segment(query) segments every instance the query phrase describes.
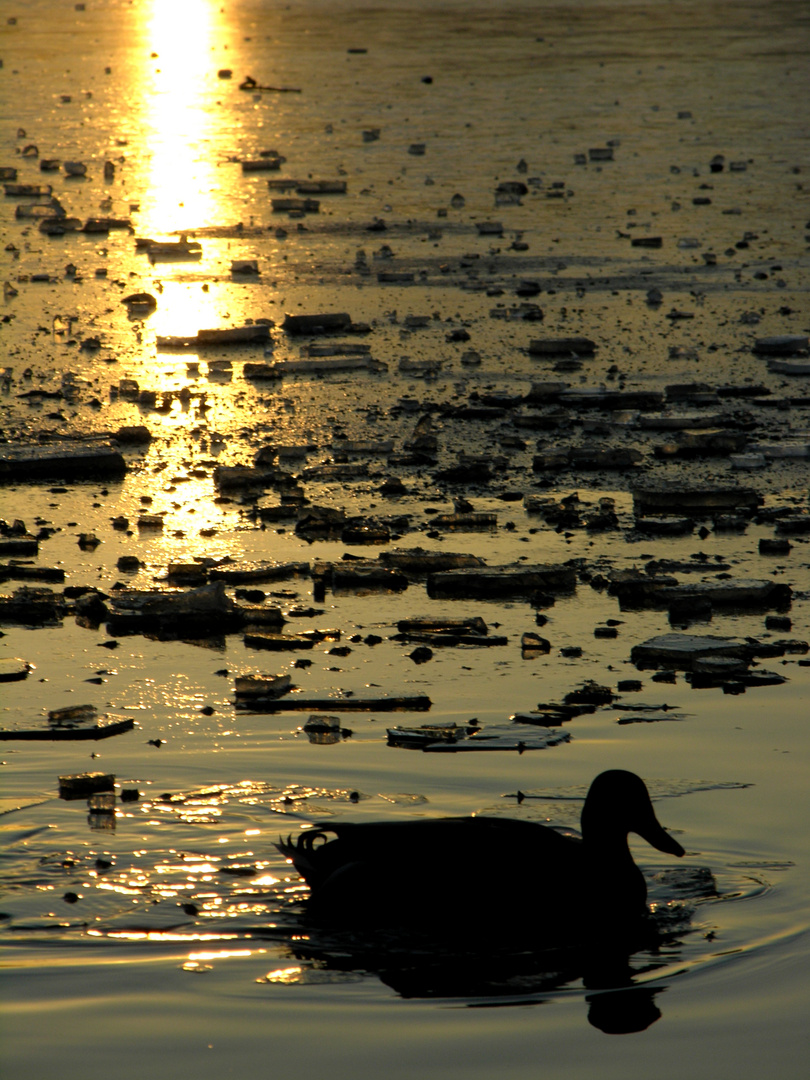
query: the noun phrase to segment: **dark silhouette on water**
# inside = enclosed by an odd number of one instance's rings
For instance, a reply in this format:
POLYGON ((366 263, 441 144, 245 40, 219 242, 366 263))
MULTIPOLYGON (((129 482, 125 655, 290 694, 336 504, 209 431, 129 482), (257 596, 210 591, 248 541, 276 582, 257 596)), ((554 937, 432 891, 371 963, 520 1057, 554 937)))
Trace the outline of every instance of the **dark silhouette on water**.
POLYGON ((685 851, 658 823, 644 782, 632 772, 613 770, 598 775, 591 785, 581 815, 582 839, 533 822, 495 817, 429 819, 410 822, 326 823, 278 845, 312 889, 307 908, 308 922, 321 927, 376 929, 416 928, 444 938, 459 930, 502 939, 516 934, 523 940, 629 943, 639 934, 647 915, 645 878, 634 862, 627 843, 628 832, 635 832, 661 851, 680 857, 685 851))
POLYGON ((644 1030, 662 1016, 655 999, 668 988, 660 983, 637 985, 636 978, 653 978, 656 972, 674 963, 682 945, 675 933, 658 934, 650 932, 645 955, 637 955, 632 965, 627 950, 602 953, 581 947, 503 948, 492 945, 486 950, 476 938, 466 942, 430 941, 417 934, 386 939, 377 932, 311 930, 288 943, 291 955, 310 970, 372 974, 405 999, 460 998, 470 1007, 541 1004, 559 988, 583 983, 589 1023, 608 1034, 627 1034, 644 1030))
POLYGON ((290 945, 294 956, 319 969, 372 972, 403 997, 457 997, 489 1004, 527 1000, 581 980, 588 992, 589 1022, 609 1034, 641 1031, 661 1017, 654 999, 663 987, 638 986, 635 980, 671 963, 680 946, 678 937, 689 925, 689 913, 660 920, 647 909, 645 878, 632 859, 626 838, 635 832, 661 851, 680 857, 685 851, 658 823, 644 782, 632 772, 612 770, 595 777, 581 815, 582 838, 533 822, 502 818, 470 817, 397 822, 323 824, 277 845, 312 888, 306 907, 307 932, 290 945))

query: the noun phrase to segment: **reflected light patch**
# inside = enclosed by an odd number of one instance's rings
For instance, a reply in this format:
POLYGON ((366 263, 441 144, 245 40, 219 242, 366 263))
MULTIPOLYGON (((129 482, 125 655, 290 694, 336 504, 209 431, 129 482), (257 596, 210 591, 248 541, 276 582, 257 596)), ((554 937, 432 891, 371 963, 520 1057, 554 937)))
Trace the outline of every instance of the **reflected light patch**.
MULTIPOLYGON (((223 319, 220 313, 221 304, 215 294, 215 290, 205 292, 198 283, 188 283, 165 281, 158 308, 149 322, 150 329, 160 336, 172 336, 195 335, 200 329, 215 328, 223 324, 223 319)), ((156 275, 177 273, 181 264, 164 264, 156 263, 153 269, 156 275)), ((196 225, 203 225, 217 220, 215 208, 207 212, 211 217, 197 216, 196 225)), ((160 226, 153 226, 153 233, 159 229, 168 230, 174 228, 171 213, 160 226)), ((182 354, 184 361, 199 359, 199 354, 190 348, 182 354)), ((166 355, 158 358, 166 360, 166 355)))
POLYGON ((184 875, 188 875, 188 880, 192 880, 191 871, 194 875, 211 874, 217 871, 217 866, 209 862, 190 861, 178 865, 166 864, 159 864, 154 867, 154 874, 162 874, 179 873, 184 875))
MULTIPOLYGON (((267 905, 264 903, 255 903, 251 904, 242 902, 237 904, 224 906, 220 901, 220 905, 216 911, 210 911, 206 910, 201 913, 203 917, 232 918, 244 917, 246 915, 254 915, 261 918, 267 913, 267 905)), ((215 905, 206 905, 212 907, 215 905)))
POLYGON ((219 941, 232 940, 236 938, 237 934, 211 933, 192 933, 184 934, 173 932, 131 930, 133 931, 108 931, 105 936, 110 939, 132 941, 176 942, 207 941, 219 941))
POLYGON ((109 891, 124 895, 140 895, 142 890, 138 888, 127 887, 123 885, 110 882, 98 882, 95 887, 101 891, 109 891))
POLYGON ((270 886, 278 883, 281 879, 270 874, 264 874, 251 880, 251 886, 270 886))
POLYGON ((264 978, 256 981, 260 982, 287 985, 293 985, 299 982, 302 974, 302 968, 298 967, 288 967, 290 968, 279 969, 269 972, 264 978))
POLYGON ((190 963, 233 958, 249 957, 253 954, 253 950, 247 949, 243 950, 222 950, 206 952, 190 953, 189 958, 190 963))

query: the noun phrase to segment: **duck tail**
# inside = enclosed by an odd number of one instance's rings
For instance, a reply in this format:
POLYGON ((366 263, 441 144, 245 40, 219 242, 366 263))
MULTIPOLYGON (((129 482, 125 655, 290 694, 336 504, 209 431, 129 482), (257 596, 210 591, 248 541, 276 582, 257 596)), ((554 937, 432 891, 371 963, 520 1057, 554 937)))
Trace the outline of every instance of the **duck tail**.
POLYGON ((319 875, 315 862, 315 856, 317 851, 316 842, 328 842, 327 829, 319 828, 314 828, 303 832, 294 840, 290 834, 285 841, 281 836, 275 846, 285 857, 291 860, 296 870, 310 885, 319 875))

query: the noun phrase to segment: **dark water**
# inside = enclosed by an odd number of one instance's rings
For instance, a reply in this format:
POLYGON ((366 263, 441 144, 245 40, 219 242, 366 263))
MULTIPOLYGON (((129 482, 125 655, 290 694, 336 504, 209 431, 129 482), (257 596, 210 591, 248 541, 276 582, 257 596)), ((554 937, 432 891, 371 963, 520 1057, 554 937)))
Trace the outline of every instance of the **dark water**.
MULTIPOLYGON (((631 647, 670 628, 665 610, 622 611, 615 597, 583 582, 547 609, 544 629, 524 600, 436 601, 419 581, 400 594, 328 591, 321 600, 306 576, 261 586, 291 615, 289 629, 340 628, 343 657, 324 640, 295 668, 296 655, 255 651, 235 633, 193 642, 111 634, 68 618, 53 627, 3 626, 2 654, 34 665, 26 681, 2 684, 2 728, 44 724, 47 710, 83 703, 137 720, 135 731, 99 743, 2 743, 3 1076, 249 1075, 514 1076, 805 1076, 808 990, 807 673, 802 652, 760 662, 788 681, 738 694, 656 681, 630 663, 631 647), (480 910, 481 939, 453 949, 310 932, 301 920, 304 888, 273 843, 315 820, 394 820, 485 811, 576 828, 588 782, 604 768, 629 768, 646 778, 660 819, 688 850, 681 864, 632 838, 661 936, 606 972, 577 950, 488 947, 489 936, 510 921, 510 867, 482 864, 482 892, 502 899, 480 910), (435 754, 387 747, 386 727, 472 720, 515 737, 509 716, 561 698, 588 679, 611 686, 630 677, 644 686, 564 725, 571 741, 533 752, 435 754), (320 745, 301 730, 309 713, 255 714, 234 709, 234 675, 287 672, 310 695, 429 694, 430 713, 341 712, 351 737, 320 745), (422 665, 394 635, 400 618, 480 615, 508 646, 440 648, 422 665), (57 798, 59 775, 104 770, 141 797, 108 813, 57 798), (550 638, 550 653, 524 658, 519 638, 532 630, 550 638), (592 636, 616 618, 617 638, 592 636)), ((754 337, 808 331, 805 225, 807 13, 804 3, 378 4, 56 3, 5 5, 0 45, 3 116, 0 165, 17 165, 21 182, 50 182, 68 215, 129 217, 136 235, 163 241, 194 232, 203 246, 199 261, 151 263, 126 230, 48 238, 6 198, 2 208, 4 364, 12 368, 0 424, 8 441, 147 425, 154 441, 128 453, 123 481, 5 485, 0 491, 0 518, 56 528, 36 562, 65 569, 66 584, 113 588, 121 555, 138 555, 137 586, 164 584, 168 563, 208 559, 310 561, 369 555, 365 546, 298 538, 291 524, 259 529, 247 502, 218 500, 214 466, 249 463, 262 444, 312 444, 306 466, 328 462, 347 440, 409 440, 421 415, 484 393, 525 394, 538 379, 642 389, 692 381, 765 384, 784 409, 753 405, 760 439, 805 446, 804 378, 776 374, 750 351, 754 337), (166 351, 155 338, 307 311, 344 311, 374 327, 368 340, 387 372, 248 381, 244 362, 299 359, 300 347, 275 328, 271 350, 166 351), (526 277, 539 282, 544 332, 595 337, 598 357, 571 375, 526 355, 538 326, 488 317, 526 277), (271 212, 266 178, 345 178, 348 190, 303 219, 271 212), (288 159, 278 173, 243 174, 238 162, 274 148, 288 159), (140 290, 158 298, 155 314, 131 318, 120 298, 140 290), (85 179, 40 171, 41 158, 85 161, 85 179), (536 179, 522 203, 495 202, 498 183, 536 179), (125 378, 155 391, 164 409, 116 393, 125 378), (234 277, 231 260, 257 259, 259 279, 234 277), (399 365, 402 358, 437 366, 428 382, 399 365), (144 510, 164 515, 159 532, 133 526, 144 510), (245 75, 288 92, 240 92, 245 75), (628 246, 638 235, 663 237, 662 251, 628 246), (590 161, 588 150, 613 145, 614 161, 590 161), (95 531, 102 545, 82 550, 77 534, 95 531), (430 315, 426 329, 407 328, 406 315, 430 315), (498 220, 504 235, 479 234, 479 223, 498 220), (379 279, 389 271, 414 274, 413 284, 379 279), (19 396, 28 388, 64 393, 60 398, 19 396), (661 307, 644 300, 651 285, 665 293, 661 307), (112 529, 115 515, 131 518, 130 532, 112 529), (471 341, 447 342, 464 325, 471 341)), ((431 413, 445 467, 462 451, 506 457, 488 488, 452 489, 418 466, 400 473, 409 491, 391 507, 378 493, 389 468, 381 451, 360 480, 307 479, 310 501, 360 514, 411 514, 410 532, 388 546, 471 552, 494 564, 578 560, 620 569, 703 553, 738 578, 773 578, 793 588, 789 633, 768 630, 763 611, 718 611, 694 632, 763 639, 809 638, 805 538, 777 560, 758 553, 772 522, 663 539, 635 535, 628 474, 600 472, 537 481, 530 456, 554 441, 542 432, 520 431, 528 448, 504 450, 503 429, 431 413), (555 529, 501 494, 615 498, 618 530, 555 529), (499 521, 491 531, 428 536, 427 518, 462 492, 499 521)), ((806 457, 773 457, 765 470, 735 473, 726 457, 671 464, 647 454, 645 470, 756 487, 768 506, 807 510, 806 457)), ((637 443, 637 417, 609 417, 613 445, 637 443)))

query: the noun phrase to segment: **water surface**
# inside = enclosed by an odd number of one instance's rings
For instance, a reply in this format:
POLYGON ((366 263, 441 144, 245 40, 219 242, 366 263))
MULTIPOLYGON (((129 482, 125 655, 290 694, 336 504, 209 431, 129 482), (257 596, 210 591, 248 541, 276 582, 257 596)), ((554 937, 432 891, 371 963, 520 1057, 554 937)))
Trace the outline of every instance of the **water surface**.
MULTIPOLYGON (((416 582, 401 594, 314 594, 309 576, 261 586, 282 608, 317 607, 300 627, 338 627, 353 651, 340 657, 323 641, 297 669, 294 655, 256 652, 237 633, 196 643, 128 635, 111 650, 104 626, 3 627, 2 654, 33 664, 25 682, 2 684, 2 727, 42 724, 47 710, 84 702, 137 719, 135 731, 100 743, 2 743, 4 1075, 72 1077, 250 1073, 463 1077, 712 1076, 805 1075, 808 991, 807 678, 801 652, 761 662, 788 681, 738 694, 656 681, 630 664, 631 646, 670 629, 665 610, 621 611, 615 597, 583 582, 548 608, 542 630, 525 600, 436 601, 416 582), (385 962, 312 939, 300 919, 305 890, 273 842, 315 821, 499 813, 575 828, 588 782, 604 768, 629 768, 647 779, 659 816, 689 852, 674 879, 672 860, 631 838, 659 918, 672 930, 660 950, 634 954, 626 982, 589 988, 577 969, 560 978, 524 957, 496 967, 472 949, 441 968, 385 962), (386 726, 448 722, 508 726, 510 714, 556 700, 588 679, 612 686, 629 677, 644 687, 565 725, 571 742, 532 753, 430 754, 387 747, 386 726), (430 714, 340 713, 352 737, 317 746, 301 730, 306 713, 252 714, 234 709, 233 677, 250 671, 287 672, 311 694, 429 694, 430 714), (399 618, 480 614, 508 647, 439 649, 418 666, 393 636, 399 618), (106 814, 58 797, 58 775, 104 770, 141 797, 106 814), (523 659, 519 636, 533 630, 550 637, 550 654, 523 659), (616 639, 592 636, 609 619, 620 620, 616 639)), ((401 4, 214 2, 69 4, 31 0, 0 26, 4 115, 0 154, 24 182, 49 182, 69 215, 128 217, 138 237, 200 239, 200 260, 150 263, 127 230, 47 237, 3 203, 4 361, 14 369, 1 420, 7 440, 114 431, 123 424, 146 424, 154 442, 128 454, 124 480, 4 485, 0 517, 54 530, 37 562, 66 569, 66 584, 113 589, 119 556, 136 554, 143 566, 124 580, 144 588, 165 582, 167 563, 202 559, 336 560, 367 548, 298 538, 292 525, 259 529, 248 500, 219 501, 214 466, 249 463, 264 443, 312 443, 308 466, 330 461, 345 440, 408 440, 421 414, 431 413, 445 467, 462 451, 501 455, 508 426, 453 422, 428 404, 457 405, 473 392, 524 393, 539 379, 645 388, 692 381, 766 383, 774 397, 800 399, 805 381, 774 376, 750 350, 755 335, 808 332, 805 222, 807 11, 802 3, 401 4), (167 351, 155 339, 292 313, 338 310, 372 325, 371 348, 388 373, 247 381, 243 363, 301 356, 298 344, 274 328, 273 350, 167 351), (538 325, 489 318, 526 277, 539 283, 544 332, 597 338, 597 359, 569 375, 526 355, 538 325), (266 179, 345 178, 348 190, 303 219, 272 213, 266 179), (268 149, 288 158, 279 173, 242 173, 240 163, 268 149), (498 183, 536 178, 522 204, 495 203, 498 183), (87 162, 86 179, 39 171, 42 157, 87 162), (132 317, 120 299, 139 290, 157 296, 154 315, 132 317), (432 382, 399 371, 401 357, 442 364, 432 382), (116 393, 125 378, 156 392, 159 409, 116 393), (84 381, 62 398, 19 396, 26 388, 61 389, 65 372, 84 381), (257 259, 258 280, 231 274, 232 259, 257 259), (133 527, 143 510, 164 515, 159 533, 133 527), (629 247, 636 235, 662 235, 663 251, 629 247), (240 91, 245 75, 286 92, 240 91), (588 149, 611 145, 613 162, 589 161, 588 149), (504 236, 479 235, 478 223, 498 219, 504 236), (413 284, 378 279, 390 269, 413 274, 413 284), (424 331, 405 327, 406 314, 431 316, 424 331), (93 530, 103 543, 83 551, 77 535, 93 530), (663 307, 645 302, 651 284, 665 292, 663 307), (464 325, 469 344, 446 340, 464 325)), ((734 577, 773 577, 793 587, 790 634, 767 630, 764 612, 716 612, 696 633, 808 640, 806 542, 798 535, 788 556, 766 560, 757 549, 773 523, 666 539, 634 535, 627 473, 537 478, 530 457, 552 437, 526 431, 489 487, 459 489, 414 466, 403 499, 383 500, 384 454, 358 482, 308 481, 310 501, 360 514, 411 514, 411 531, 390 545, 470 551, 492 563, 584 561, 625 568, 656 558, 723 560, 734 577), (513 491, 616 501, 618 531, 556 530, 501 495, 513 491), (428 536, 429 508, 447 511, 460 493, 499 518, 493 531, 428 536)), ((776 459, 766 471, 742 476, 773 506, 807 507, 805 461, 776 459)), ((645 469, 720 482, 740 481, 724 457, 674 465, 648 457, 645 469)), ((804 410, 798 405, 755 413, 780 439, 806 438, 804 410)), ((503 907, 479 912, 487 929, 509 918, 509 867, 482 866, 482 875, 502 883, 503 907)), ((635 421, 617 416, 609 437, 633 442, 635 421)))

